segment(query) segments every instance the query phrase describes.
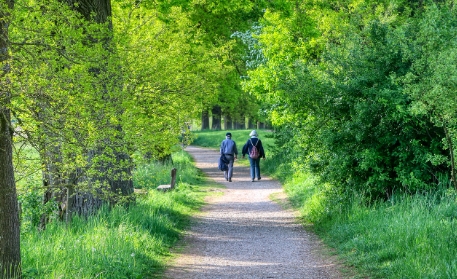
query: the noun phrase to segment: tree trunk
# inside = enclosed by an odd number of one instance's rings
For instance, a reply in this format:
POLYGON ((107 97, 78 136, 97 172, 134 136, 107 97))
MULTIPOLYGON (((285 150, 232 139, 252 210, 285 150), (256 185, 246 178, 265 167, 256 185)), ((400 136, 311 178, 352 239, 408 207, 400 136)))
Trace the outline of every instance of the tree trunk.
POLYGON ((446 139, 448 143, 449 153, 451 164, 451 180, 454 187, 457 191, 456 171, 455 162, 453 143, 453 142, 446 125, 448 124, 443 121, 443 126, 445 133, 446 139))
POLYGON ((14 0, 0 0, 0 38, 0 139, 0 278, 21 278, 20 235, 19 209, 17 197, 12 158, 12 137, 13 131, 11 125, 10 111, 8 107, 10 99, 9 81, 7 77, 9 70, 8 34, 8 26, 9 14, 5 7, 13 10, 14 0))
POLYGON ((249 116, 246 120, 247 122, 246 126, 248 126, 245 128, 250 129, 256 129, 257 123, 258 122, 256 122, 250 117, 249 116))
MULTIPOLYGON (((81 191, 75 193, 69 192, 70 196, 68 206, 73 210, 69 211, 68 215, 73 214, 86 217, 94 214, 100 208, 102 204, 102 200, 96 197, 97 195, 86 191, 81 193, 81 191)), ((69 217, 65 217, 68 219, 69 217)))
MULTIPOLYGON (((60 205, 54 210, 57 211, 63 206, 60 206, 63 202, 63 195, 62 193, 65 182, 63 176, 59 167, 62 163, 61 150, 59 142, 59 137, 45 126, 42 140, 40 140, 40 156, 42 159, 42 164, 45 168, 42 170, 43 186, 45 190, 43 197, 43 205, 53 200, 60 205)), ((40 229, 44 230, 49 220, 49 217, 46 213, 41 216, 40 223, 40 229)), ((51 117, 39 114, 38 117, 43 123, 47 119, 52 119, 51 117)), ((42 107, 46 106, 44 103, 42 107)))
POLYGON ((222 111, 220 106, 214 106, 212 109, 212 120, 213 118, 212 125, 212 130, 221 130, 221 127, 222 111))
MULTIPOLYGON (((122 148, 127 144, 124 140, 124 134, 120 125, 113 124, 110 119, 105 119, 106 123, 100 123, 100 129, 111 129, 115 132, 116 136, 100 141, 96 150, 93 150, 89 156, 89 160, 98 157, 102 157, 109 158, 93 165, 98 174, 93 177, 91 177, 89 183, 93 187, 101 187, 104 189, 95 189, 95 192, 106 192, 102 199, 106 199, 112 204, 118 202, 120 198, 127 196, 130 202, 132 199, 134 190, 131 170, 132 162, 131 158, 122 148), (102 191, 106 189, 109 191, 102 191)), ((110 21, 111 11, 111 0, 65 0, 71 7, 79 12, 88 20, 94 21, 98 23, 108 23, 112 26, 110 21)), ((69 204, 74 212, 84 215, 93 213, 102 204, 98 196, 92 196, 96 193, 84 192, 76 192, 73 195, 69 204)), ((113 89, 104 85, 100 97, 113 107, 118 107, 118 100, 114 97, 109 97, 108 91, 113 89)), ((101 64, 98 69, 93 69, 94 75, 97 80, 98 74, 107 70, 107 65, 101 64)), ((103 39, 107 49, 111 50, 108 55, 115 55, 110 46, 111 42, 110 35, 103 39)), ((115 81, 113 86, 123 87, 118 76, 110 77, 111 80, 115 81)), ((94 118, 104 114, 103 109, 94 111, 94 118)), ((106 62, 110 59, 104 59, 106 62)), ((118 115, 122 114, 121 110, 118 115)))
POLYGON ((265 129, 265 123, 263 122, 258 121, 257 124, 257 130, 264 129, 265 129))
POLYGON ((112 14, 111 5, 111 0, 63 0, 67 3, 75 10, 85 17, 88 21, 94 21, 98 23, 105 23, 112 14))
POLYGON ((234 129, 246 129, 246 127, 245 123, 244 123, 237 121, 236 120, 234 129))
POLYGON ((4 95, 9 94, 4 91, 4 78, 3 76, 0 87, 1 100, 0 111, 0 187, 0 274, 0 278, 16 278, 15 274, 20 274, 20 239, 19 216, 19 212, 12 159, 12 133, 10 123, 9 110, 4 107, 4 95))
POLYGON ((203 110, 202 113, 202 125, 201 129, 204 130, 208 130, 210 128, 209 125, 209 115, 207 110, 203 110))
POLYGON ((233 123, 232 119, 230 115, 226 115, 224 118, 225 122, 224 120, 224 129, 226 130, 233 129, 233 123))

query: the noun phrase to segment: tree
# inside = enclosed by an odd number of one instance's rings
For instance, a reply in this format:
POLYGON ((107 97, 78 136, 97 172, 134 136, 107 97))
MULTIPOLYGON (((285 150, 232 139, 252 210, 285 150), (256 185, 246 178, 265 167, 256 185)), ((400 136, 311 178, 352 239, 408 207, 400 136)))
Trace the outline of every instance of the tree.
POLYGON ((450 181, 457 190, 457 176, 456 161, 457 155, 455 150, 457 142, 457 105, 455 101, 457 97, 457 70, 456 65, 457 61, 456 40, 455 27, 456 29, 456 9, 451 1, 444 1, 450 3, 438 4, 432 4, 425 7, 423 12, 409 28, 405 28, 402 45, 412 62, 411 71, 402 79, 406 86, 406 91, 411 97, 413 101, 411 110, 414 115, 427 118, 438 127, 442 129, 444 136, 441 137, 444 147, 449 152, 447 158, 443 155, 430 157, 429 161, 435 164, 441 164, 449 161, 450 169, 450 181), (415 34, 410 36, 405 34, 415 34))
MULTIPOLYGON (((102 46, 105 50, 100 52, 96 63, 90 68, 93 78, 93 86, 96 98, 100 98, 98 102, 106 104, 91 112, 91 116, 94 120, 95 127, 100 131, 106 131, 107 133, 102 133, 88 154, 89 165, 96 171, 88 177, 97 189, 98 195, 103 194, 102 199, 113 204, 118 203, 119 197, 129 197, 133 195, 132 162, 128 143, 125 139, 125 134, 120 123, 120 116, 124 110, 121 106, 123 81, 117 70, 119 65, 112 39, 112 9, 110 0, 87 0, 81 1, 65 0, 71 8, 76 10, 88 21, 107 27, 93 37, 89 36, 86 39, 89 47, 94 43, 102 46)), ((90 208, 78 210, 92 212, 91 207, 96 207, 98 203, 80 204, 74 202, 73 206, 84 206, 90 208)), ((77 193, 73 199, 78 200, 77 193)), ((84 193, 86 199, 88 193, 84 193)))
POLYGON ((122 80, 117 76, 119 63, 111 45, 112 31, 108 19, 106 3, 91 5, 87 2, 77 8, 99 7, 104 9, 99 15, 86 10, 85 16, 71 9, 67 2, 48 1, 44 4, 39 1, 22 5, 16 14, 19 24, 15 25, 14 33, 15 77, 21 76, 20 82, 15 82, 14 108, 15 114, 28 141, 39 151, 42 162, 44 183, 46 190, 44 202, 54 200, 58 202, 60 210, 64 209, 88 215, 101 204, 100 197, 109 202, 116 202, 119 197, 127 196, 134 191, 130 171, 132 167, 131 158, 124 154, 131 154, 130 147, 122 138, 124 134, 119 119, 122 114, 122 80), (92 14, 97 18, 93 20, 87 20, 84 16, 91 18, 92 14))
POLYGON ((8 76, 10 67, 9 40, 8 27, 10 23, 10 12, 14 6, 14 0, 8 0, 4 1, 0 1, 0 171, 1 175, 0 180, 0 278, 16 278, 21 276, 21 270, 20 265, 21 261, 20 252, 19 210, 18 206, 12 159, 12 143, 13 129, 11 125, 10 110, 10 82, 8 76))

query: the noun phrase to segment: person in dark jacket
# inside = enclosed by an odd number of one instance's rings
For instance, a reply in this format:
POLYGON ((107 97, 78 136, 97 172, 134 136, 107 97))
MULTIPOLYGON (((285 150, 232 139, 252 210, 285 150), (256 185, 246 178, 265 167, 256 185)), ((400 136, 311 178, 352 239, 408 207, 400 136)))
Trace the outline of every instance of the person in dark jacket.
POLYGON ((231 140, 232 135, 229 131, 227 134, 226 132, 226 139, 221 142, 220 149, 220 154, 225 156, 225 157, 228 161, 228 170, 224 171, 224 176, 226 180, 227 181, 232 182, 233 168, 233 164, 234 162, 237 158, 238 153, 235 141, 231 140))
POLYGON ((250 134, 249 133, 250 138, 247 141, 242 150, 242 158, 244 158, 246 154, 250 154, 253 146, 257 146, 256 147, 261 155, 257 158, 255 159, 249 156, 250 166, 250 171, 251 181, 254 182, 254 180, 257 176, 257 180, 261 180, 260 171, 260 160, 261 158, 265 159, 265 154, 263 146, 261 141, 258 137, 256 130, 252 130, 250 134))

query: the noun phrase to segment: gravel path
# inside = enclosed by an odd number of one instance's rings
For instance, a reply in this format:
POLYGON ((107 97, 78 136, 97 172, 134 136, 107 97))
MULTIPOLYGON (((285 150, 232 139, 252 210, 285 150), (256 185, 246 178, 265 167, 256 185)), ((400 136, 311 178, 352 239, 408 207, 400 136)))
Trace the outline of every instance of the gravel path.
POLYGON ((297 222, 295 213, 282 207, 277 203, 270 200, 271 195, 278 197, 284 197, 280 183, 265 176, 260 181, 250 182, 249 167, 240 166, 235 161, 234 174, 231 183, 224 180, 222 172, 217 169, 218 153, 214 150, 190 146, 186 149, 193 157, 198 168, 205 172, 208 177, 226 186, 220 190, 224 194, 210 197, 202 211, 194 220, 190 229, 184 238, 176 258, 165 273, 165 278, 172 279, 188 279, 197 278, 226 279, 249 278, 261 279, 268 278, 286 279, 321 278, 344 278, 339 271, 338 265, 336 261, 322 252, 323 248, 316 236, 306 230, 297 222))

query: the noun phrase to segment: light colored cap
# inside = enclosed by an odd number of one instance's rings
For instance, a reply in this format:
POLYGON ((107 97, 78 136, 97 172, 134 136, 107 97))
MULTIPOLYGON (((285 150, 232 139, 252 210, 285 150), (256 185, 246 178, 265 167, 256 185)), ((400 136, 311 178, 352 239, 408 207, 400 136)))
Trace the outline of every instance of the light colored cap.
POLYGON ((256 131, 257 130, 252 130, 249 135, 250 136, 252 137, 253 136, 257 137, 258 135, 256 131))

